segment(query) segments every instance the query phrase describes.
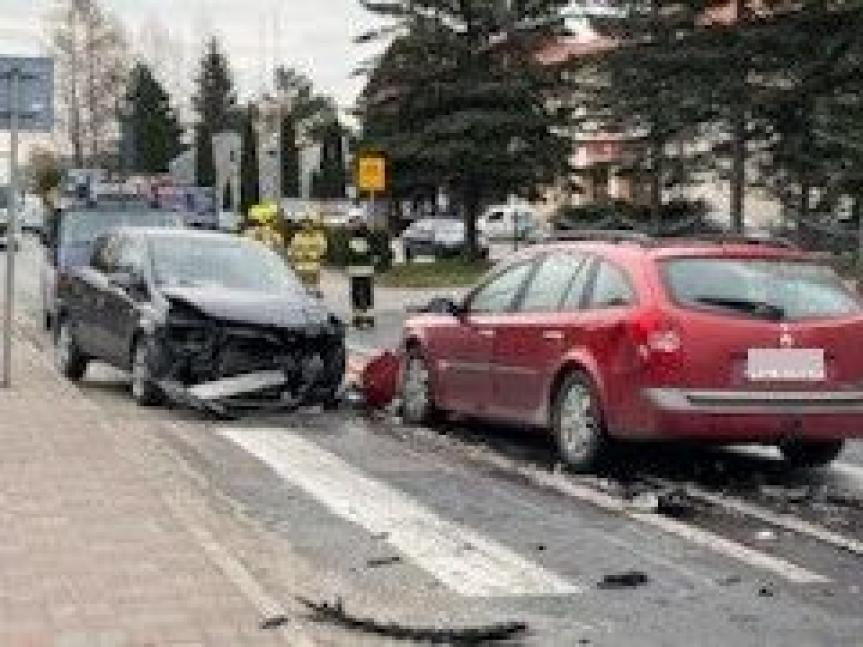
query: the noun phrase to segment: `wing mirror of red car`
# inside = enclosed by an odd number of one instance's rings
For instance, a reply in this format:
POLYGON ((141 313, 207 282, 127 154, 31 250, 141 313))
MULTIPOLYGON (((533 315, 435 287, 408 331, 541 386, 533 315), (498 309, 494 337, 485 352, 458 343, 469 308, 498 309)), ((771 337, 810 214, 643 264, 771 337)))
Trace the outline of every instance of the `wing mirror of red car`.
POLYGON ((465 308, 451 299, 444 297, 435 297, 423 309, 424 313, 450 315, 456 317, 461 317, 465 312, 465 308))

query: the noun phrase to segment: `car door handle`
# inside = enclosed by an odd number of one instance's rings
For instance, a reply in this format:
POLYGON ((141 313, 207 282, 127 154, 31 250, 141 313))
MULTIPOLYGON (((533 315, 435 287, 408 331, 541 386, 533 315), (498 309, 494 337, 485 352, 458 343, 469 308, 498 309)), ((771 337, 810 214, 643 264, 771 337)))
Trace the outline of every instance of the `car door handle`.
POLYGON ((562 341, 564 338, 564 332, 557 330, 547 330, 542 333, 543 339, 549 341, 562 341))
POLYGON ((485 329, 479 331, 479 335, 486 338, 492 338, 495 336, 495 332, 492 330, 485 329))

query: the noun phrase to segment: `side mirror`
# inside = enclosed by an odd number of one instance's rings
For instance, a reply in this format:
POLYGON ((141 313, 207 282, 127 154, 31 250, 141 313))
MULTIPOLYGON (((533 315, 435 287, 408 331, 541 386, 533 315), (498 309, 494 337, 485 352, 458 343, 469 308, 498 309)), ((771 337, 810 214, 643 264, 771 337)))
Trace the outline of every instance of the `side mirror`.
POLYGON ((464 307, 449 298, 443 297, 438 297, 432 299, 424 310, 429 313, 440 314, 447 314, 456 317, 461 317, 465 312, 464 307))

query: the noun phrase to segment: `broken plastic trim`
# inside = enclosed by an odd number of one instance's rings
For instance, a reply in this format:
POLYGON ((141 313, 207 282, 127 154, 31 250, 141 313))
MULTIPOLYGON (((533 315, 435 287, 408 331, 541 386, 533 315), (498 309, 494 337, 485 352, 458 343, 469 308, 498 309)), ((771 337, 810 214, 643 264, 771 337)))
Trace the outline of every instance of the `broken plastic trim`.
MULTIPOLYGON (((234 417, 230 409, 231 398, 257 392, 270 387, 283 385, 288 381, 281 371, 262 371, 245 375, 187 387, 174 380, 162 380, 157 385, 172 402, 228 420, 234 417)), ((283 412, 295 411, 305 403, 319 376, 320 371, 315 371, 304 377, 304 381, 292 398, 272 403, 262 402, 259 406, 260 410, 271 408, 283 412)))
POLYGON ((313 612, 309 615, 312 621, 329 623, 366 634, 398 639, 435 644, 445 644, 465 646, 470 645, 480 645, 508 641, 527 632, 528 627, 526 623, 518 622, 499 623, 475 627, 467 627, 450 629, 431 627, 409 627, 394 623, 383 623, 370 618, 362 618, 350 615, 344 609, 341 599, 332 604, 326 602, 318 603, 302 598, 296 599, 313 612))

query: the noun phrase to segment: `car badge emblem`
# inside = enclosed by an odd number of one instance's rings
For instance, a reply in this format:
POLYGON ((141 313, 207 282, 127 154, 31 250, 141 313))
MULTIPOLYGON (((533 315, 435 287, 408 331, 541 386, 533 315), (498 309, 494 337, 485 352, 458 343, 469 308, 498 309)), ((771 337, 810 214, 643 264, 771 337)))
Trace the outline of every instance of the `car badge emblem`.
POLYGON ((779 344, 781 348, 790 348, 794 346, 795 342, 794 337, 790 333, 787 326, 783 324, 780 328, 779 344))

